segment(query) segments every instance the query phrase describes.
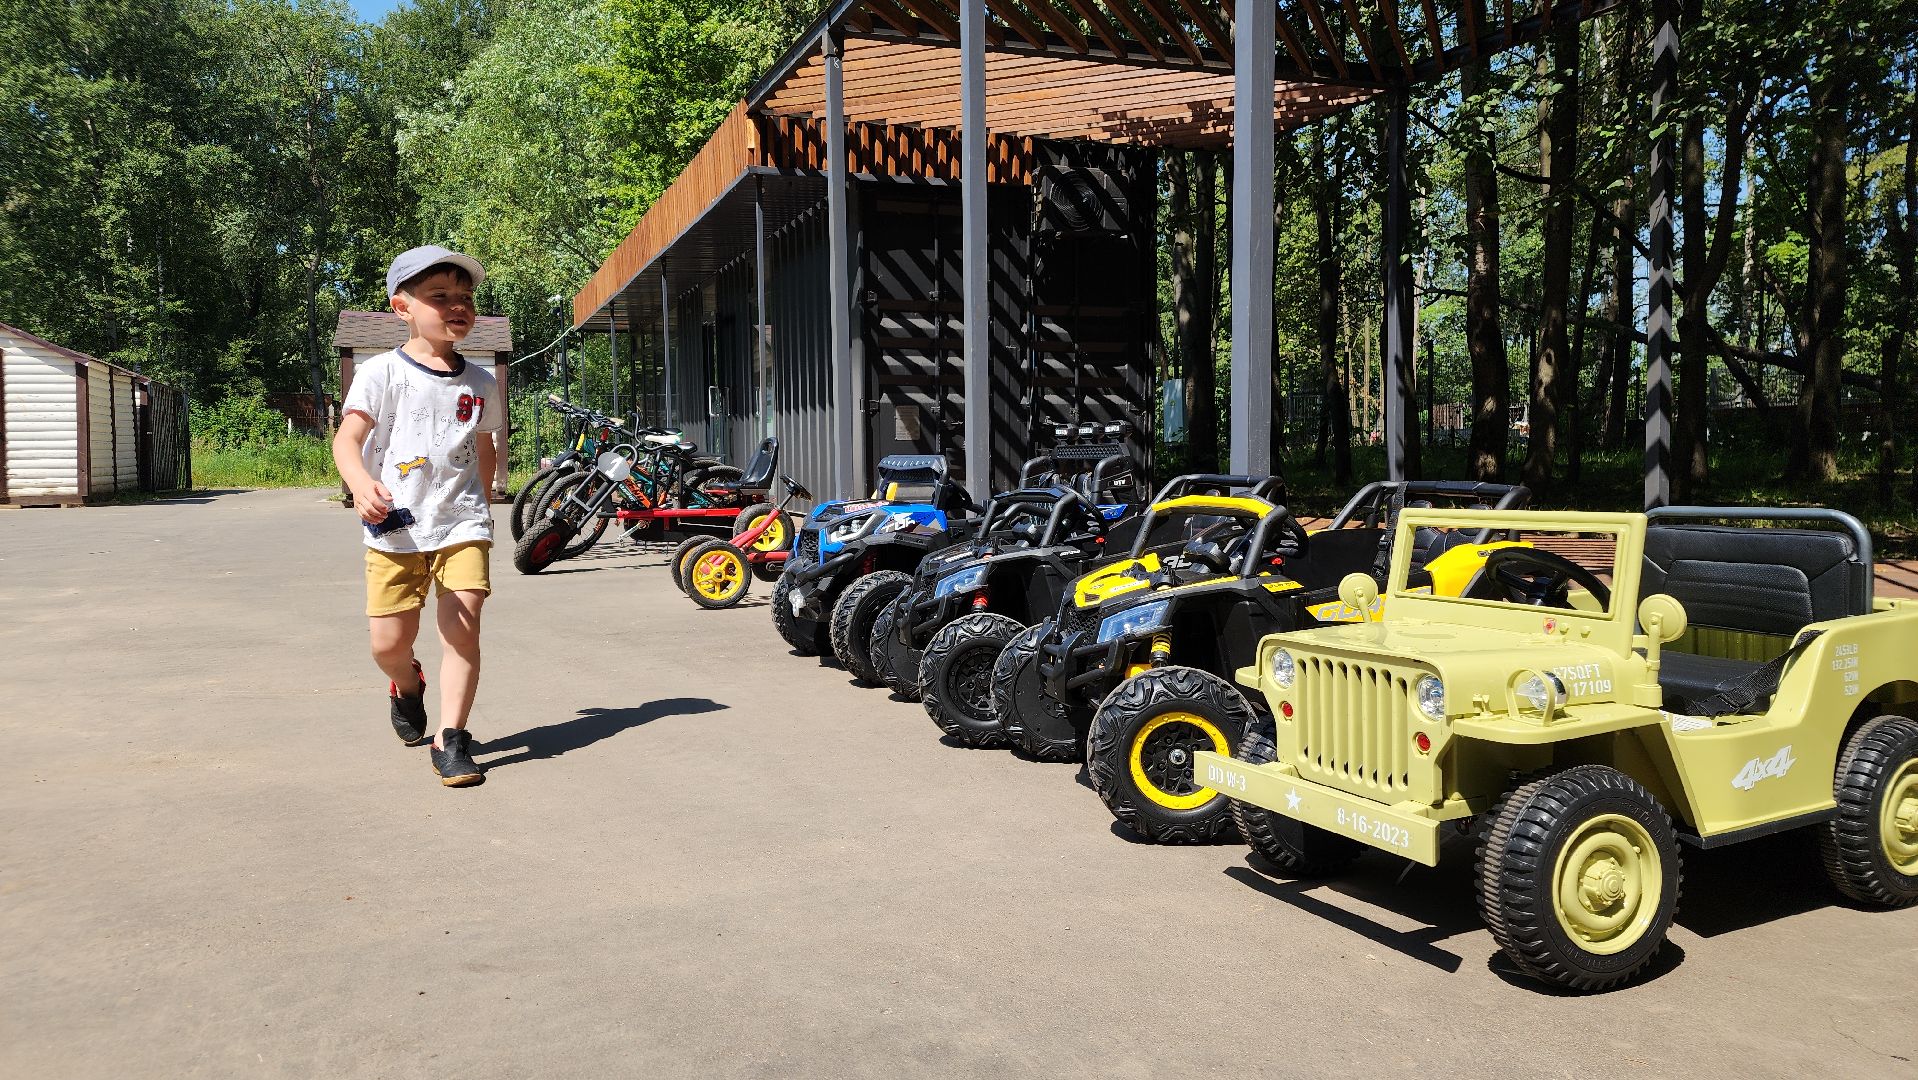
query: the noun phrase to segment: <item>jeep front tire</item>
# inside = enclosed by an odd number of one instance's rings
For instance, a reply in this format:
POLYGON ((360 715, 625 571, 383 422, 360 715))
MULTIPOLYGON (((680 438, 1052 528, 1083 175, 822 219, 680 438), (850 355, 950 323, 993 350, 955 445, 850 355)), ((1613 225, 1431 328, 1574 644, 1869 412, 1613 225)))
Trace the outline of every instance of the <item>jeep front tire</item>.
POLYGON ((1681 858, 1669 817, 1648 791, 1624 773, 1601 765, 1580 765, 1523 785, 1504 798, 1491 815, 1478 855, 1477 880, 1480 911, 1497 943, 1518 968, 1536 978, 1581 991, 1602 991, 1629 980, 1650 962, 1664 942, 1676 912, 1681 884, 1681 858))

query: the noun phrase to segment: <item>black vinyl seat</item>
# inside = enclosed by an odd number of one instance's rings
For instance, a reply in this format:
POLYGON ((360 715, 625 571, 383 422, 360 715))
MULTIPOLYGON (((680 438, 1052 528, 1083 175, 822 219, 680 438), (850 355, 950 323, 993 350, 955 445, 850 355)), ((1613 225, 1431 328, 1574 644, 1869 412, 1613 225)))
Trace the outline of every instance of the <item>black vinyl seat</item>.
MULTIPOLYGON (((1789 640, 1810 623, 1869 613, 1871 605, 1871 574, 1850 534, 1826 530, 1657 524, 1647 528, 1641 595, 1663 592, 1673 596, 1684 607, 1690 627, 1764 634, 1789 640)), ((1765 662, 1715 657, 1662 649, 1659 682, 1669 711, 1683 713, 1764 666, 1765 662)))
POLYGON ((709 490, 715 492, 753 491, 769 489, 777 467, 779 446, 777 437, 768 437, 762 442, 739 479, 705 485, 709 490))

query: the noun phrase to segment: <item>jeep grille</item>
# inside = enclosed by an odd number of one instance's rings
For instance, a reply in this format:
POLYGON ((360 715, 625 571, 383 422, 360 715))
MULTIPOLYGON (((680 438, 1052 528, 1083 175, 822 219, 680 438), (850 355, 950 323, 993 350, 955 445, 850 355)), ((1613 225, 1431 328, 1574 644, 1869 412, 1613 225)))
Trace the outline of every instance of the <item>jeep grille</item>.
POLYGON ((1384 794, 1408 792, 1411 782, 1412 739, 1410 674, 1382 666, 1332 658, 1307 656, 1299 659, 1296 767, 1308 778, 1321 780, 1340 788, 1384 794))
POLYGON ((801 532, 798 545, 797 556, 803 560, 817 560, 819 556, 820 546, 819 534, 817 530, 808 529, 801 532))

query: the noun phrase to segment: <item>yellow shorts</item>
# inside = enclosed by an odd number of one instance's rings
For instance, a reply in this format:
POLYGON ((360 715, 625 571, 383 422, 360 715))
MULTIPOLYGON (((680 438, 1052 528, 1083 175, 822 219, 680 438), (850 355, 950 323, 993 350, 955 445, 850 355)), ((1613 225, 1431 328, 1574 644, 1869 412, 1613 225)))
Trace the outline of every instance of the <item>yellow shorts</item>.
POLYGON ((489 561, 491 542, 473 541, 430 552, 393 553, 366 548, 367 615, 373 617, 397 614, 423 608, 430 584, 436 582, 441 596, 450 591, 475 591, 490 594, 489 561))

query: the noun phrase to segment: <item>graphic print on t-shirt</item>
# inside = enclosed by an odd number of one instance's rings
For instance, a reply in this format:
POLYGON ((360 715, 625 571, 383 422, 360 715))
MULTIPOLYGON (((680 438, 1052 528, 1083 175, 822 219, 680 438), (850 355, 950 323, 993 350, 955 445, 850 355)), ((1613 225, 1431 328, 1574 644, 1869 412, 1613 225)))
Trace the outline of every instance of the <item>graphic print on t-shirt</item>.
POLYGON ((491 438, 504 424, 500 409, 486 409, 488 399, 497 397, 497 382, 489 371, 458 358, 450 372, 429 368, 399 350, 373 357, 359 364, 344 407, 374 419, 374 428, 363 447, 363 461, 370 473, 387 483, 394 505, 413 512, 415 527, 365 541, 370 547, 393 552, 432 551, 462 543, 491 539, 491 510, 485 496, 487 478, 480 477, 475 445, 478 438, 491 438))

